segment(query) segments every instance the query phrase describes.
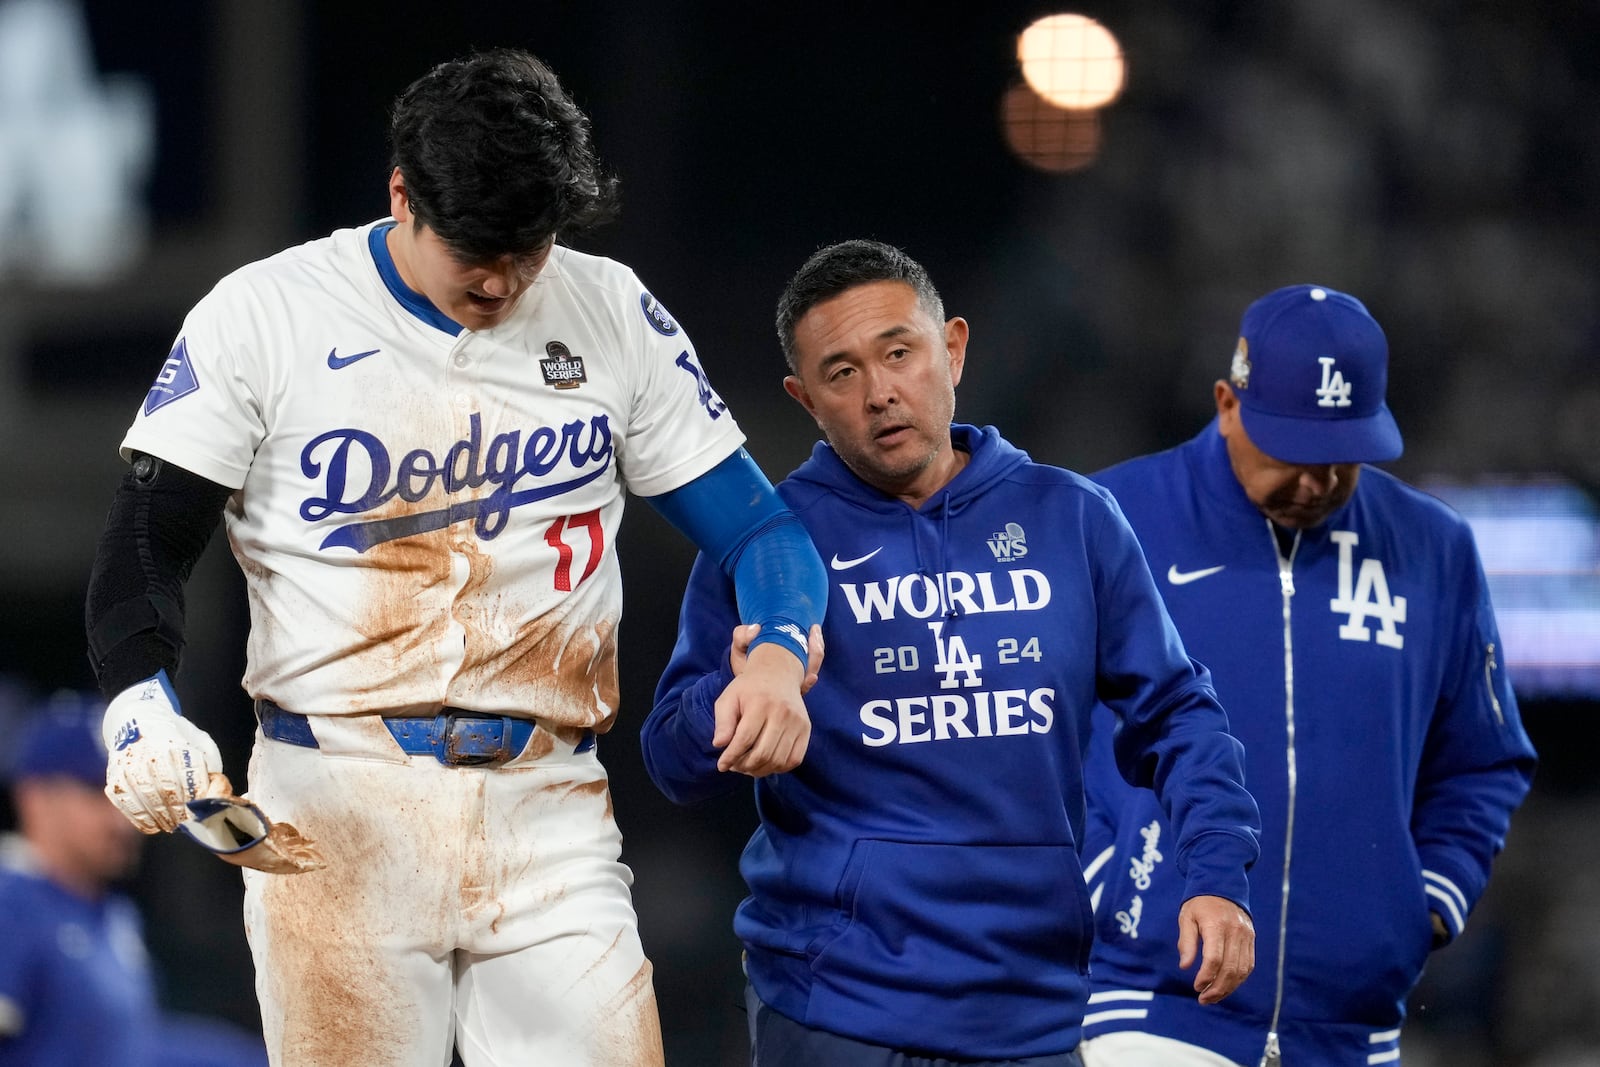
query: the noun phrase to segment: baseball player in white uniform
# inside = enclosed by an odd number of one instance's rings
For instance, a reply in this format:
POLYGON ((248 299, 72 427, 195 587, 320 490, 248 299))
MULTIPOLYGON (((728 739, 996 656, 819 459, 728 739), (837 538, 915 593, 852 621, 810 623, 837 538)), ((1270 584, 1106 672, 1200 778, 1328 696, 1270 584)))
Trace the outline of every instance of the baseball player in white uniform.
POLYGON ((108 795, 143 830, 199 829, 198 799, 229 792, 214 743, 181 713, 170 682, 182 644, 182 584, 221 515, 247 583, 251 620, 245 679, 261 725, 248 774, 248 798, 301 848, 244 863, 246 919, 266 1037, 274 1064, 448 1064, 456 1047, 468 1064, 656 1064, 663 1058, 649 963, 641 949, 606 778, 594 745, 618 713, 617 632, 623 595, 615 545, 627 491, 647 498, 735 577, 746 622, 760 625, 747 668, 715 709, 722 765, 757 776, 794 767, 806 750, 807 637, 825 605, 825 575, 809 540, 741 446, 745 439, 709 382, 685 333, 627 267, 553 242, 609 215, 615 184, 596 165, 585 119, 544 64, 522 52, 495 50, 437 66, 395 102, 388 218, 292 248, 229 274, 192 311, 121 447, 132 466, 114 500, 87 597, 90 652, 107 695, 108 795))

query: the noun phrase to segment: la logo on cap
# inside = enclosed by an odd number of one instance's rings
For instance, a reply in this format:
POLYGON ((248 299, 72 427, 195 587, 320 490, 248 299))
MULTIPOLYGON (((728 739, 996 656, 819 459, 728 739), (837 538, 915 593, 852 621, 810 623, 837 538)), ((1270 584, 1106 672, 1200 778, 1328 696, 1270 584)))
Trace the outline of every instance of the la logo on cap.
POLYGON ((1398 458, 1403 448, 1399 432, 1384 400, 1387 382, 1388 344, 1382 329, 1358 299, 1325 286, 1302 284, 1276 289, 1249 305, 1242 319, 1229 373, 1238 402, 1242 426, 1258 449, 1281 462, 1307 464, 1377 462, 1398 458))
POLYGON ((1341 372, 1333 369, 1336 359, 1330 356, 1319 357, 1319 361, 1322 366, 1322 381, 1316 392, 1318 407, 1349 407, 1352 403, 1351 398, 1352 384, 1345 381, 1341 372))

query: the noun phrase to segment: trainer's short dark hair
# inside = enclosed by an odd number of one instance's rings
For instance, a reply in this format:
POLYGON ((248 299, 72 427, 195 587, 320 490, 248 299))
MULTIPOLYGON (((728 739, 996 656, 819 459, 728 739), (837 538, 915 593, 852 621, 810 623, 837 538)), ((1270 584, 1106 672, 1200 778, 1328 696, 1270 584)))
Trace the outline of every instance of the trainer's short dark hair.
POLYGON ((581 232, 615 217, 618 180, 603 170, 592 148, 590 122, 545 63, 523 51, 503 48, 484 51, 439 64, 410 85, 392 104, 389 131, 392 165, 402 172, 416 223, 430 227, 453 253, 470 263, 535 252, 558 236, 581 232))
POLYGON ((814 306, 857 286, 882 281, 900 281, 914 290, 923 309, 940 325, 945 321, 943 303, 925 268, 901 249, 879 241, 856 239, 832 244, 813 253, 789 281, 777 303, 776 326, 782 348, 791 372, 799 372, 794 342, 796 325, 814 306))

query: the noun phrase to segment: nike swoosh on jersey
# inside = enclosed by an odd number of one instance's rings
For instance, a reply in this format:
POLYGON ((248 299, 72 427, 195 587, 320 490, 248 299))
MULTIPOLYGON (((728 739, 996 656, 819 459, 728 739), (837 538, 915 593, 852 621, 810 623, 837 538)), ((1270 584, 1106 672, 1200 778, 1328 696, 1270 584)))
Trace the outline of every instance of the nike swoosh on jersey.
POLYGON ((1225 565, 1220 565, 1208 568, 1186 572, 1180 572, 1175 565, 1171 565, 1167 573, 1167 580, 1174 585, 1184 585, 1217 573, 1225 569, 1225 565))
POLYGON ((369 350, 345 356, 338 356, 336 348, 330 350, 327 360, 328 367, 335 370, 340 369, 369 356, 380 353, 381 349, 369 350))
POLYGON ((836 552, 830 562, 833 570, 847 570, 869 560, 881 551, 883 546, 878 548, 862 556, 848 560, 841 560, 836 552))

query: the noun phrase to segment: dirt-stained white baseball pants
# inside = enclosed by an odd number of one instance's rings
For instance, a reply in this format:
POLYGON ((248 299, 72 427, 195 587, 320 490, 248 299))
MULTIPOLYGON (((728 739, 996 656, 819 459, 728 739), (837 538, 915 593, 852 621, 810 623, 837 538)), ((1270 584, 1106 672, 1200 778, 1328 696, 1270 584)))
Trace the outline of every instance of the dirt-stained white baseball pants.
POLYGON ((444 766, 430 756, 408 756, 388 742, 381 723, 368 723, 319 750, 258 738, 249 771, 249 795, 274 821, 287 822, 312 839, 328 865, 321 871, 287 876, 245 870, 245 916, 270 1059, 274 1067, 448 1067, 456 1044, 469 1067, 661 1065, 663 1056, 651 966, 643 953, 630 896, 632 872, 619 861, 621 837, 612 815, 607 778, 593 751, 575 752, 569 742, 497 769, 444 766))

